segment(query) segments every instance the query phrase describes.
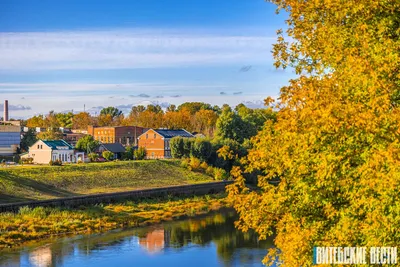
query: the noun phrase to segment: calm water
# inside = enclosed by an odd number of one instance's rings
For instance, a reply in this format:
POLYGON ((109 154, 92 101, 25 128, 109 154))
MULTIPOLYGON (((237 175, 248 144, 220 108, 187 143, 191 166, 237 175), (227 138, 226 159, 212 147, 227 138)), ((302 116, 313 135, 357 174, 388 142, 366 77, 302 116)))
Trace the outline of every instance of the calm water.
POLYGON ((266 254, 268 249, 273 246, 271 240, 265 241, 258 241, 255 233, 248 233, 244 234, 234 228, 234 223, 236 216, 234 212, 221 212, 198 218, 172 222, 156 226, 108 232, 103 234, 76 236, 72 238, 62 238, 30 246, 18 251, 6 251, 0 252, 0 266, 91 266, 95 267, 124 266, 187 266, 191 267, 198 266, 212 267, 217 266, 262 266, 261 261, 266 254))

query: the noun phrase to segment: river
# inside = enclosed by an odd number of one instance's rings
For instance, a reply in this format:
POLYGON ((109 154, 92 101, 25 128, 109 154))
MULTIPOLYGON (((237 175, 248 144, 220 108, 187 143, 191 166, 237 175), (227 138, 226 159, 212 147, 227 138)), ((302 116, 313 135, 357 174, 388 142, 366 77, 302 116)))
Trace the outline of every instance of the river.
POLYGON ((152 226, 130 229, 112 231, 100 234, 84 235, 54 239, 28 245, 22 249, 5 251, 0 252, 0 266, 36 266, 40 267, 55 266, 115 267, 124 266, 186 266, 190 267, 199 266, 213 267, 218 266, 263 266, 261 261, 266 254, 269 248, 273 247, 272 240, 258 241, 254 232, 242 233, 234 227, 234 221, 238 218, 233 211, 221 211, 204 216, 178 221, 174 221, 152 226))

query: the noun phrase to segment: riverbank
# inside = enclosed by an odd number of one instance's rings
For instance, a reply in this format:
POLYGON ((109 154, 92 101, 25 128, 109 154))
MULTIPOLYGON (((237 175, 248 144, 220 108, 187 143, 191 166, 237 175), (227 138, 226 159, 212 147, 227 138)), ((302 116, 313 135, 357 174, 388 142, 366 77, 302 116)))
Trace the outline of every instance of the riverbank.
POLYGON ((28 241, 37 240, 59 235, 101 232, 118 228, 142 226, 180 218, 195 216, 218 210, 224 207, 229 207, 225 192, 220 194, 182 198, 176 198, 150 199, 139 202, 128 201, 119 203, 104 205, 97 205, 87 206, 76 209, 46 208, 40 207, 32 209, 28 208, 21 208, 18 213, 0 213, 0 249, 19 246, 28 241))
POLYGON ((19 166, 4 168, 0 168, 0 203, 8 203, 35 200, 43 200, 64 197, 68 197, 92 194, 120 192, 141 189, 190 184, 201 183, 213 181, 213 178, 205 174, 190 171, 180 166, 180 161, 176 160, 147 160, 143 161, 125 161, 101 163, 78 164, 62 166, 19 166))

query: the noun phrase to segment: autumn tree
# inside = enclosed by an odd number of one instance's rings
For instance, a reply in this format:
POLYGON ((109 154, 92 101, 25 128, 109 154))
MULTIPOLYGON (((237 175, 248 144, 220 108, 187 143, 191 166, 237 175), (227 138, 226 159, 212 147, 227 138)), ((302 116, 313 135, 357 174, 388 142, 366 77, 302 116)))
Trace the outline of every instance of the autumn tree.
POLYGON ((93 124, 92 123, 92 119, 89 113, 87 112, 81 112, 79 113, 74 115, 72 119, 72 128, 77 129, 87 129, 89 125, 93 124))
POLYGON ((59 140, 63 138, 63 134, 57 129, 48 128, 48 130, 43 132, 38 133, 37 136, 38 139, 47 140, 59 140))
POLYGON ((184 109, 188 110, 192 115, 201 110, 212 110, 212 106, 210 104, 201 102, 186 102, 178 106, 178 111, 184 109))
POLYGON ((27 118, 26 126, 30 128, 34 128, 39 127, 43 128, 46 127, 45 119, 43 115, 36 115, 38 116, 34 116, 28 119, 27 118))
POLYGON ((52 110, 53 111, 49 111, 49 112, 45 117, 45 127, 47 128, 54 129, 60 127, 60 123, 57 118, 57 113, 52 110))
MULTIPOLYGON (((270 249, 265 261, 270 263, 278 258, 286 266, 311 266, 313 246, 397 246, 400 242, 400 151, 400 31, 400 2, 396 0, 329 1, 272 0, 282 9, 288 12, 288 28, 285 35, 278 30, 278 41, 273 50, 276 67, 292 67, 298 76, 281 89, 279 100, 276 105, 279 110, 276 124, 269 120, 255 138, 243 170, 235 166, 231 173, 236 177, 235 184, 230 187, 229 196, 240 216, 239 225, 242 230, 255 229, 263 239, 275 232, 276 249, 270 249), (258 171, 258 190, 252 191, 245 187, 243 174, 258 171), (279 185, 270 184, 269 180, 279 178, 279 185)), ((270 98, 265 103, 272 103, 270 98)))
POLYGON ((172 129, 185 129, 189 131, 193 131, 192 121, 192 117, 189 110, 185 108, 180 110, 167 112, 164 116, 163 124, 165 128, 172 129))
POLYGON ((212 110, 206 110, 202 109, 195 113, 193 120, 194 127, 193 127, 195 131, 208 135, 208 136, 212 136, 215 129, 216 122, 218 118, 218 115, 212 110))

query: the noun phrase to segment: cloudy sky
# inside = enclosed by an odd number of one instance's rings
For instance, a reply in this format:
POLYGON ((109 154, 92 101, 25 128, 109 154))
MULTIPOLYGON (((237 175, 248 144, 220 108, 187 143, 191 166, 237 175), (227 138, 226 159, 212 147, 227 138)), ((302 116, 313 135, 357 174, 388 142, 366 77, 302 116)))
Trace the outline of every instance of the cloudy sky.
POLYGON ((77 112, 86 109, 93 113, 106 106, 116 106, 128 113, 132 105, 158 103, 164 106, 190 101, 201 101, 219 105, 226 103, 233 105, 244 102, 255 107, 261 104, 265 96, 277 96, 280 88, 294 75, 291 71, 275 70, 271 53, 272 44, 276 41, 276 30, 284 27, 285 14, 275 15, 275 6, 262 0, 192 0, 188 1, 176 0, 117 0, 73 0, 65 1, 43 0, 39 1, 21 0, 1 0, 0 5, 0 102, 9 99, 11 117, 19 118, 45 113, 52 109, 58 112, 70 110, 77 112))

